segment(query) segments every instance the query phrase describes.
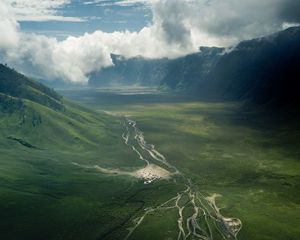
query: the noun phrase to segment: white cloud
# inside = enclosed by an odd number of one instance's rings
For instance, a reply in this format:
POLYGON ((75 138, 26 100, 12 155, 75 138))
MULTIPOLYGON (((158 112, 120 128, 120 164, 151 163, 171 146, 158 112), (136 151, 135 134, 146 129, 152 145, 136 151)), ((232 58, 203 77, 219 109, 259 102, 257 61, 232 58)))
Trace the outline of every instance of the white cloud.
POLYGON ((105 0, 92 0, 90 1, 84 1, 83 4, 86 5, 97 4, 101 4, 103 6, 110 6, 114 5, 121 6, 130 6, 138 4, 150 5, 149 6, 154 3, 160 1, 158 0, 120 0, 110 1, 112 2, 105 0))
POLYGON ((129 6, 137 4, 151 5, 159 1, 160 0, 119 0, 121 1, 117 1, 116 4, 122 6, 129 6))
POLYGON ((199 46, 203 45, 210 46, 226 46, 237 43, 242 40, 258 37, 278 31, 282 29, 283 24, 286 20, 282 17, 281 11, 283 7, 294 0, 242 0, 186 0, 161 0, 153 5, 154 24, 159 24, 161 30, 169 41, 176 41, 181 42, 187 50, 195 49, 199 46))
POLYGON ((112 64, 110 56, 110 50, 100 42, 95 41, 87 35, 80 38, 70 37, 61 42, 58 41, 54 38, 33 34, 20 34, 20 42, 23 43, 13 50, 8 51, 7 56, 9 60, 9 63, 21 69, 24 69, 26 73, 39 77, 43 77, 49 79, 62 79, 77 83, 86 83, 88 80, 87 75, 92 71, 99 70, 103 67, 108 66, 112 64))
POLYGON ((5 61, 28 74, 49 79, 60 79, 80 83, 87 83, 89 73, 112 64, 110 53, 120 54, 126 57, 131 57, 139 55, 150 58, 169 57, 175 57, 197 51, 200 46, 226 46, 236 43, 241 40, 261 36, 279 30, 291 24, 289 20, 297 21, 297 15, 291 12, 292 7, 284 5, 284 0, 241 0, 161 0, 157 1, 147 0, 131 0, 117 1, 117 3, 129 4, 140 3, 151 4, 153 15, 153 21, 151 25, 145 27, 138 32, 120 31, 109 33, 98 31, 77 37, 69 37, 62 41, 35 34, 23 33, 19 31, 17 20, 21 13, 25 16, 34 16, 35 12, 39 11, 46 15, 55 16, 57 9, 64 5, 69 3, 69 0, 61 0, 55 1, 45 0, 43 6, 37 6, 40 1, 36 0, 17 0, 19 10, 12 8, 5 2, 0 3, 0 31, 6 33, 0 40, 0 54, 5 61), (284 11, 281 9, 290 9, 284 11))
POLYGON ((13 49, 7 50, 5 58, 8 60, 9 64, 14 66, 18 69, 22 69, 25 73, 39 77, 45 77, 49 79, 62 79, 73 82, 80 83, 86 83, 88 80, 87 76, 90 72, 99 70, 104 67, 112 65, 112 61, 110 55, 111 53, 120 54, 127 57, 131 57, 141 55, 151 58, 169 56, 177 56, 181 54, 181 50, 175 44, 173 48, 166 46, 163 38, 157 38, 156 28, 146 27, 139 32, 119 32, 107 33, 100 31, 78 37, 70 37, 63 41, 57 41, 57 39, 39 35, 19 33, 20 44, 13 49))
POLYGON ((52 21, 69 22, 84 22, 87 20, 83 18, 73 17, 58 16, 50 15, 27 15, 29 16, 23 15, 25 16, 17 16, 17 20, 20 21, 28 21, 41 22, 52 21))
POLYGON ((71 3, 71 0, 15 0, 2 0, 11 5, 14 12, 15 16, 18 21, 62 21, 75 22, 83 21, 85 20, 77 17, 68 17, 62 16, 58 14, 58 10, 71 3))
POLYGON ((0 53, 2 49, 8 49, 12 48, 17 45, 18 41, 18 30, 19 26, 16 20, 13 15, 12 10, 8 5, 3 2, 0 2, 0 31, 1 35, 0 40, 0 53))
POLYGON ((285 22, 282 24, 282 28, 285 29, 292 27, 296 27, 300 25, 299 23, 291 22, 285 22))

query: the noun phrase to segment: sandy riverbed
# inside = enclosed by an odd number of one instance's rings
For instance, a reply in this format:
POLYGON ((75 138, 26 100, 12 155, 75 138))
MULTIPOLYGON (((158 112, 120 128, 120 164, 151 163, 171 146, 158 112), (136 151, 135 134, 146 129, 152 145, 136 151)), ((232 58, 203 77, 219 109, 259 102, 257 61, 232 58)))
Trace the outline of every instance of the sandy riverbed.
POLYGON ((145 184, 150 183, 155 180, 165 179, 169 179, 170 178, 172 174, 168 171, 155 164, 150 164, 145 167, 141 169, 132 172, 119 170, 120 169, 110 169, 102 168, 98 166, 94 166, 98 171, 106 174, 119 175, 128 175, 143 180, 145 184))

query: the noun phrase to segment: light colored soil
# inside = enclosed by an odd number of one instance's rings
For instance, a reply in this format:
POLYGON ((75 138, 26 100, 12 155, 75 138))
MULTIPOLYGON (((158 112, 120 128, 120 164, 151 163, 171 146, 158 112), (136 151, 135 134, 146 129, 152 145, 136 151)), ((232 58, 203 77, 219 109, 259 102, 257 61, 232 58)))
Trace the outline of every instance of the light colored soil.
POLYGON ((150 164, 145 167, 141 169, 132 172, 119 170, 120 169, 110 169, 102 168, 98 166, 94 166, 98 171, 106 174, 119 175, 128 175, 143 180, 145 184, 151 183, 153 181, 157 180, 168 179, 170 178, 172 174, 168 171, 154 164, 150 164))

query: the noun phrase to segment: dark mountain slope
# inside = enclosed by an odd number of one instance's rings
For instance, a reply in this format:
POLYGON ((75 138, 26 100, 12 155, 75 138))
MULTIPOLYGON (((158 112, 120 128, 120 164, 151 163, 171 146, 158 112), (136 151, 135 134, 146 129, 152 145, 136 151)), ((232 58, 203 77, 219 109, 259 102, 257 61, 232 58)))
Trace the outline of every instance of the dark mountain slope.
POLYGON ((298 85, 299 78, 300 56, 300 27, 293 27, 272 35, 252 40, 244 41, 231 49, 201 47, 200 52, 176 59, 146 59, 139 57, 128 59, 116 55, 112 55, 114 66, 102 70, 101 72, 93 73, 89 83, 92 86, 105 86, 117 84, 126 85, 140 85, 149 86, 162 85, 178 91, 183 91, 200 97, 198 98, 213 100, 220 100, 247 101, 251 103, 262 105, 270 104, 276 106, 292 106, 299 105, 299 89, 298 85))
POLYGON ((232 49, 221 54, 221 49, 209 48, 202 48, 200 53, 193 54, 173 61, 168 64, 169 68, 166 75, 162 80, 162 84, 166 84, 173 89, 182 90, 187 91, 198 96, 203 99, 218 100, 238 100, 247 101, 256 104, 271 104, 275 106, 294 106, 300 104, 298 83, 299 79, 300 55, 300 27, 293 27, 286 30, 266 37, 242 42, 232 49))
POLYGON ((201 47, 200 52, 193 54, 188 55, 174 60, 169 60, 167 67, 167 75, 163 78, 161 83, 167 85, 173 89, 182 90, 193 90, 200 83, 205 81, 209 75, 211 70, 219 60, 224 49, 220 48, 212 47, 213 48, 205 47, 201 47))
POLYGON ((0 93, 6 94, 14 97, 21 98, 33 101, 56 110, 62 110, 63 106, 61 102, 62 97, 53 90, 49 88, 38 82, 34 81, 19 73, 14 70, 7 67, 1 64, 0 65, 0 93))
POLYGON ((265 104, 270 102, 274 102, 282 104, 299 104, 299 89, 298 84, 299 78, 300 56, 300 27, 296 28, 291 28, 284 31, 264 38, 251 40, 240 43, 233 51, 222 56, 212 70, 207 82, 198 85, 199 94, 209 94, 233 100, 249 100, 258 104, 265 104))

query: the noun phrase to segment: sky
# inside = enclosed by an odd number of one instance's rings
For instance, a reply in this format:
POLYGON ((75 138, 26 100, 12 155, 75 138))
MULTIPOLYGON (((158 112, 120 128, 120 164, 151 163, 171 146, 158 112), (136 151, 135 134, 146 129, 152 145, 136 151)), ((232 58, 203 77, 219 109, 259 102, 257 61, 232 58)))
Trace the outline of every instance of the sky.
POLYGON ((243 40, 259 37, 279 31, 291 26, 300 25, 300 0, 294 0, 84 0, 0 0, 0 62, 5 63, 30 76, 41 79, 52 80, 60 80, 82 84, 86 84, 90 73, 112 65, 111 53, 123 55, 128 58, 136 56, 142 56, 146 58, 174 58, 198 51, 200 46, 216 46, 225 47, 232 46, 243 40))
POLYGON ((29 15, 19 14, 20 25, 22 30, 26 32, 32 32, 58 38, 58 39, 62 40, 71 35, 74 36, 80 36, 87 32, 92 33, 98 30, 109 32, 126 30, 131 31, 139 31, 144 27, 151 24, 152 17, 152 13, 149 5, 142 2, 127 1, 112 1, 108 0, 96 1, 83 1, 77 0, 75 1, 65 1, 65 3, 56 8, 55 13, 43 15, 39 14, 29 15))

